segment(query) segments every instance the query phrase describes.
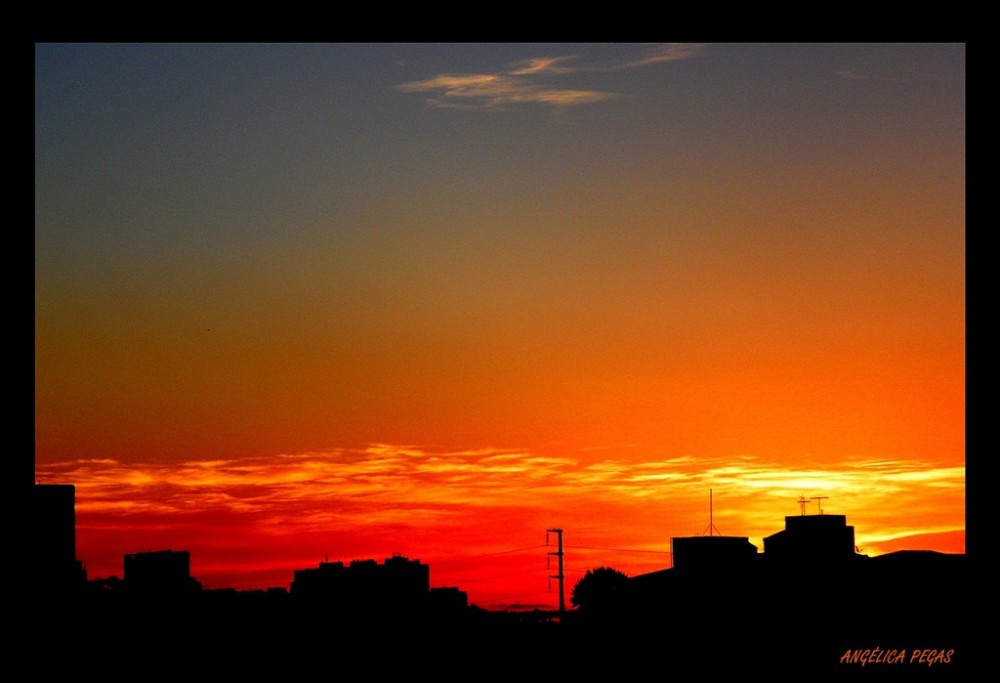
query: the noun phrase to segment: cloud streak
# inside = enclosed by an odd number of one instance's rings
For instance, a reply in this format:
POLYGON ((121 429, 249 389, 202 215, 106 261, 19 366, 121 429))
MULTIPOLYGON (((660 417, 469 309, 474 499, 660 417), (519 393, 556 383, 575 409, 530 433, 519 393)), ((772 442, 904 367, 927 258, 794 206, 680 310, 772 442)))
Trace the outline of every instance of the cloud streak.
POLYGON ((706 45, 702 43, 670 43, 653 48, 645 55, 636 60, 624 64, 619 68, 634 68, 669 62, 686 60, 702 56, 706 49, 706 45))
MULTIPOLYGON (((382 511, 399 507, 439 510, 455 505, 483 508, 518 506, 558 507, 565 499, 614 502, 622 497, 700 498, 711 488, 748 503, 740 509, 759 507, 751 499, 765 498, 772 527, 775 511, 787 508, 798 497, 822 493, 836 500, 880 504, 891 498, 923 495, 933 492, 964 496, 964 468, 922 462, 887 460, 847 460, 834 466, 792 469, 746 457, 736 461, 700 460, 688 457, 642 462, 607 460, 582 464, 573 458, 541 456, 522 450, 445 451, 419 447, 378 444, 363 449, 233 460, 198 461, 167 465, 147 463, 126 464, 111 460, 86 460, 39 464, 36 476, 40 482, 74 482, 78 488, 78 510, 81 515, 150 511, 181 515, 209 510, 264 513, 274 517, 306 506, 317 511, 348 510, 378 505, 382 511)), ((286 521, 291 527, 309 525, 309 519, 296 516, 286 521)))
POLYGON ((699 44, 669 44, 654 47, 637 59, 599 67, 576 64, 577 57, 572 55, 532 58, 519 61, 507 69, 491 73, 448 73, 397 85, 396 89, 405 93, 423 93, 428 95, 426 102, 430 107, 484 110, 504 110, 531 104, 543 105, 555 109, 597 103, 621 97, 617 92, 568 86, 559 82, 562 77, 583 72, 591 73, 617 71, 694 58, 703 54, 704 46, 699 44))

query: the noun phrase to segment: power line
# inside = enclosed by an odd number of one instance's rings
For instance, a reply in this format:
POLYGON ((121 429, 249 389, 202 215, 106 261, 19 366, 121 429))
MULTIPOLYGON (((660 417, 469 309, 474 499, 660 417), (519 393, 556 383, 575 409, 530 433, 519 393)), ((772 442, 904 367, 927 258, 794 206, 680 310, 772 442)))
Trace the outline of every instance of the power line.
POLYGON ((522 598, 539 595, 550 595, 552 591, 534 591, 536 592, 524 593, 508 594, 496 596, 496 594, 490 598, 495 601, 506 600, 515 600, 522 598))
POLYGON ((672 554, 671 551, 661 550, 633 549, 614 548, 589 546, 581 546, 567 545, 566 548, 581 549, 599 550, 621 552, 646 553, 661 554, 672 554))
POLYGON ((470 556, 448 560, 434 561, 434 566, 474 560, 527 551, 534 550, 545 547, 545 543, 532 546, 502 551, 486 554, 474 556, 470 556))
MULTIPOLYGON (((429 562, 432 566, 437 567, 484 559, 511 554, 526 552, 548 547, 548 544, 540 544, 478 555, 429 562)), ((537 573, 548 570, 540 568, 532 568, 522 570, 466 579, 450 579, 448 583, 462 585, 493 581, 515 576, 537 573)), ((566 549, 579 549, 631 553, 660 554, 672 555, 671 551, 604 547, 599 546, 565 545, 566 549)), ((522 593, 509 596, 513 598, 519 596, 533 595, 549 592, 543 591, 539 593, 522 593)), ((458 570, 463 572, 468 570, 458 570)))
POLYGON ((474 583, 493 580, 512 576, 536 573, 549 570, 543 568, 534 568, 530 569, 522 570, 493 575, 485 577, 480 577, 472 579, 467 579, 454 582, 463 585, 470 583, 474 583))

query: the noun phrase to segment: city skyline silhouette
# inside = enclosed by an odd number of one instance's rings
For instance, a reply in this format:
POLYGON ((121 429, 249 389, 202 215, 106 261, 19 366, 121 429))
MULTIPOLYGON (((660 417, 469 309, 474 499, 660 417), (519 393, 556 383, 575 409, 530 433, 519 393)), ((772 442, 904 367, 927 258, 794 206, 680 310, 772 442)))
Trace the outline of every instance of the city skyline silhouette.
MULTIPOLYGON (((763 550, 750 542, 748 536, 721 535, 710 515, 709 525, 701 535, 671 537, 669 550, 659 554, 669 556, 668 566, 656 571, 678 568, 683 573, 702 570, 712 573, 718 565, 747 563, 771 547, 770 558, 826 562, 846 557, 867 557, 856 543, 854 526, 847 525, 846 516, 822 510, 822 502, 829 496, 819 496, 813 499, 799 498, 800 515, 785 517, 785 529, 763 538, 763 550), (806 505, 817 502, 817 512, 809 514, 806 505)), ((42 583, 82 584, 87 581, 86 565, 78 556, 76 546, 76 486, 71 484, 35 484, 31 537, 37 545, 33 555, 39 564, 34 573, 42 578, 42 583)), ((89 577, 97 581, 127 582, 131 562, 133 578, 145 575, 144 567, 149 565, 151 577, 161 576, 177 590, 202 590, 202 586, 190 572, 190 551, 168 548, 124 553, 122 576, 89 577)), ((332 572, 340 576, 386 568, 401 562, 404 567, 414 563, 423 570, 421 579, 415 577, 416 584, 425 584, 424 593, 432 589, 427 565, 395 552, 380 565, 373 558, 334 559, 325 556, 317 568, 296 567, 288 586, 269 586, 265 589, 289 589, 293 592, 298 581, 300 593, 323 583, 322 574, 332 572)), ((492 556, 544 549, 549 560, 558 555, 560 573, 565 549, 590 550, 595 548, 562 543, 563 529, 546 529, 546 544, 503 551, 492 556), (548 536, 557 533, 558 544, 550 544, 548 536)), ((942 554, 928 549, 912 548, 885 554, 894 557, 905 557, 907 553, 942 554)), ((603 548, 611 552, 627 553, 636 551, 624 548, 603 548)), ((548 560, 545 571, 556 571, 548 560)), ((142 585, 143 579, 132 580, 133 585, 142 585)), ((565 600, 560 600, 560 610, 565 611, 565 600)), ((445 562, 461 561, 468 558, 456 558, 445 562)), ((233 586, 223 586, 222 590, 233 590, 233 586)), ((587 568, 589 574, 597 565, 587 568)))
MULTIPOLYGON (((844 516, 819 511, 785 517, 785 528, 765 538, 762 554, 746 538, 712 533, 671 539, 673 562, 670 568, 631 577, 610 568, 591 568, 572 590, 572 608, 518 612, 484 610, 470 602, 460 587, 431 587, 430 566, 398 554, 382 560, 328 561, 297 570, 289 587, 264 590, 206 589, 191 575, 189 553, 180 549, 124 554, 124 576, 89 580, 75 555, 75 491, 73 485, 35 485, 30 529, 37 544, 29 588, 38 624, 59 626, 68 615, 97 624, 101 639, 133 641, 156 653, 179 645, 175 638, 210 637, 197 622, 225 625, 227 638, 254 639, 289 647, 326 634, 351 640, 376 632, 388 647, 424 647, 431 643, 477 647, 481 656, 492 647, 518 646, 521 655, 554 646, 579 655, 577 648, 612 642, 621 647, 650 635, 643 629, 656 620, 670 637, 664 650, 704 654, 720 644, 732 655, 763 658, 762 670, 783 673, 791 667, 812 666, 819 672, 843 672, 853 667, 938 667, 957 673, 967 655, 966 629, 957 621, 964 612, 971 572, 964 555, 926 551, 899 551, 871 558, 858 552, 854 531, 844 516), (786 624, 758 617, 760 608, 785 616, 808 603, 811 629, 789 631, 786 624), (927 585, 948 586, 948 599, 915 599, 913 592, 927 585), (796 651, 777 662, 767 661, 766 649, 774 642, 796 651), (861 595, 870 593, 878 586, 878 608, 867 609, 861 595), (704 629, 710 643, 692 639, 692 629, 704 629)), ((89 637, 66 635, 74 646, 92 647, 89 637)))

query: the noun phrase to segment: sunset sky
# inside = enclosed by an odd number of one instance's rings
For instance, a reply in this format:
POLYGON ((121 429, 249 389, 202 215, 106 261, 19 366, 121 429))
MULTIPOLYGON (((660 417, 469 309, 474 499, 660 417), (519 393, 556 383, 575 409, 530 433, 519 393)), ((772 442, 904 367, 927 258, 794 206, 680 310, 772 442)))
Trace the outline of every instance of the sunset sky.
POLYGON ((430 563, 432 586, 459 586, 481 607, 556 605, 545 530, 565 529, 567 591, 587 569, 609 564, 631 575, 670 566, 670 537, 706 533, 712 489, 715 528, 758 545, 800 510, 796 498, 821 496, 824 512, 847 515, 864 554, 912 547, 961 553, 965 546, 965 47, 959 44, 383 44, 39 45, 35 49, 35 480, 77 485, 78 554, 92 578, 121 574, 123 553, 168 549, 191 551, 192 572, 207 588, 288 586, 295 568, 400 554, 430 563))

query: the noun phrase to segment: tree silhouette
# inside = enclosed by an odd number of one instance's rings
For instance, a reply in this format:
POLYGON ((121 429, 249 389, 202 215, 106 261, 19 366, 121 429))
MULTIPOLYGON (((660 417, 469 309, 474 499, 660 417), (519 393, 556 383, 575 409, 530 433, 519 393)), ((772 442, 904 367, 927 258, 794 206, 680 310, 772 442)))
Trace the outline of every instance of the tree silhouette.
POLYGON ((592 612, 603 611, 620 603, 623 598, 628 582, 628 578, 626 574, 610 567, 601 567, 588 570, 573 588, 570 601, 578 610, 592 612))

